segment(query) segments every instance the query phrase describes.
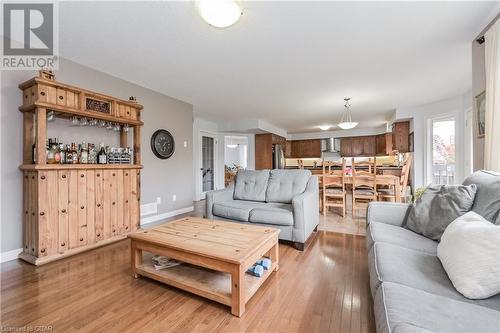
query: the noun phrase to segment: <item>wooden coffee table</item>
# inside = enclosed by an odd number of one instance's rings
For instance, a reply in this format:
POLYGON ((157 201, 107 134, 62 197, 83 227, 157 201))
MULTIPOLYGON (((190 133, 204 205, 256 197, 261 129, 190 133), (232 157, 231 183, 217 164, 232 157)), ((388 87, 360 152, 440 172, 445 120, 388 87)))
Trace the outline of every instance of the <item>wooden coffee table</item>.
POLYGON ((239 317, 245 312, 245 305, 271 274, 279 269, 279 256, 278 241, 279 229, 243 224, 210 220, 192 217, 187 217, 152 228, 133 233, 128 236, 131 240, 131 264, 134 277, 144 276, 187 291, 226 305, 231 306, 231 314, 239 317), (162 255, 181 261, 185 264, 156 271, 152 263, 143 261, 142 251, 162 255), (246 273, 247 269, 263 257, 271 258, 272 262, 271 268, 265 271, 263 276, 259 278, 246 273))

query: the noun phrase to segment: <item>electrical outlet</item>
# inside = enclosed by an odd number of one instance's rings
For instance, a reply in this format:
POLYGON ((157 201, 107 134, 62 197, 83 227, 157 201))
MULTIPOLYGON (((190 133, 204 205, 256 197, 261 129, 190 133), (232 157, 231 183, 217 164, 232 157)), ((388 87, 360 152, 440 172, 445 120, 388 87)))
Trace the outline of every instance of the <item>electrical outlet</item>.
POLYGON ((156 200, 156 204, 161 204, 161 197, 157 197, 156 200))
POLYGON ((184 147, 186 148, 188 145, 187 141, 184 141, 184 147))
POLYGON ((172 200, 175 201, 176 201, 176 195, 175 193, 172 197, 172 200))

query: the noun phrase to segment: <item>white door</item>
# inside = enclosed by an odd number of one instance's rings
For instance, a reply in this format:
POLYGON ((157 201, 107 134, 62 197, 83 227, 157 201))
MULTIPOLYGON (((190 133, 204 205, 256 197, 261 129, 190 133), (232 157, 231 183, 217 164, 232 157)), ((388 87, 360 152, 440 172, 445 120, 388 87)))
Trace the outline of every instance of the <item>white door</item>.
POLYGON ((199 181, 198 183, 201 188, 200 189, 201 197, 204 198, 207 191, 215 190, 216 160, 216 141, 217 135, 214 133, 204 132, 200 132, 200 152, 199 181))

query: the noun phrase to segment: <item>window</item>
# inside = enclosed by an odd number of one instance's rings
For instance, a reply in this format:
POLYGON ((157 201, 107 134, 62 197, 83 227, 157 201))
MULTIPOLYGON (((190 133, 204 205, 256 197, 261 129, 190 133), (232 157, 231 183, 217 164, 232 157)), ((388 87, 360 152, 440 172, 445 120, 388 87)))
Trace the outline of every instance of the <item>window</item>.
POLYGON ((455 164, 456 153, 455 140, 455 118, 442 118, 432 120, 431 126, 432 162, 431 170, 432 174, 432 183, 437 184, 454 184, 456 171, 455 164))

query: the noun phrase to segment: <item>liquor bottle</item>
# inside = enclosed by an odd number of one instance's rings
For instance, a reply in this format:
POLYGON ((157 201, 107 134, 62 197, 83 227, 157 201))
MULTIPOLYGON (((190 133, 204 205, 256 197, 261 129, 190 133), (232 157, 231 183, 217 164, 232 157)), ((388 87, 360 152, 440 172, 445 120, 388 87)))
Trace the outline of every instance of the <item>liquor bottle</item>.
POLYGON ((100 150, 98 156, 98 164, 107 164, 107 156, 106 152, 104 148, 104 144, 102 142, 100 145, 100 150))
POLYGON ((56 164, 60 164, 61 160, 61 153, 59 143, 59 141, 56 137, 53 142, 53 148, 55 152, 54 153, 54 159, 56 164))
POLYGON ((88 159, 88 163, 91 164, 95 164, 96 162, 97 153, 95 149, 95 145, 90 143, 88 145, 89 156, 88 159))
POLYGON ((70 147, 70 145, 66 145, 66 164, 72 164, 73 160, 73 155, 72 151, 70 147))
POLYGON ((78 164, 78 152, 77 147, 75 143, 72 143, 72 148, 71 146, 72 154, 72 164, 78 164))
POLYGON ((59 146, 60 155, 60 159, 59 163, 62 164, 66 164, 66 151, 63 143, 60 143, 59 146))
POLYGON ((80 155, 80 160, 79 160, 81 164, 87 164, 88 162, 88 152, 87 147, 88 147, 86 143, 84 141, 81 146, 80 155))
POLYGON ((55 164, 60 162, 57 159, 56 161, 57 150, 57 146, 53 140, 49 139, 49 149, 47 152, 47 164, 55 164))

